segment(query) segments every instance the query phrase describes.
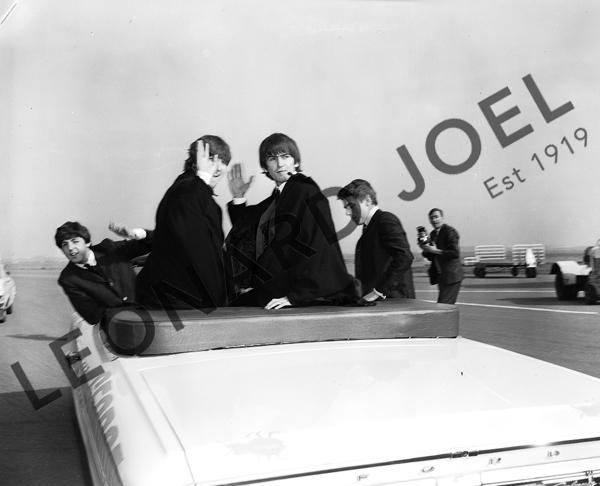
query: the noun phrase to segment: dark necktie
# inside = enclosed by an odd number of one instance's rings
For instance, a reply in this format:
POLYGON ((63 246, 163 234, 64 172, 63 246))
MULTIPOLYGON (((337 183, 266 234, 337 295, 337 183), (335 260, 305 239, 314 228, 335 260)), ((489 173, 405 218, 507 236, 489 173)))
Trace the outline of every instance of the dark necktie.
POLYGON ((106 276, 102 269, 96 264, 97 265, 91 265, 86 263, 85 265, 84 263, 84 267, 91 272, 94 273, 104 279, 106 279, 106 276))

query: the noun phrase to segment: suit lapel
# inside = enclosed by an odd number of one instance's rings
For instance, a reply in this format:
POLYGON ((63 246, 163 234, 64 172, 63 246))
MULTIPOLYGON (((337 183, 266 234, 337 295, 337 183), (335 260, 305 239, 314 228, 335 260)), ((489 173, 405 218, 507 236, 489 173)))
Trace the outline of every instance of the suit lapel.
POLYGON ((444 223, 440 228, 437 235, 437 238, 438 248, 440 243, 444 246, 445 244, 446 230, 446 226, 444 223))
POLYGON ((101 252, 96 249, 93 249, 96 260, 96 267, 92 269, 81 268, 81 267, 71 262, 69 262, 70 271, 81 278, 86 280, 98 282, 105 282, 107 279, 105 273, 103 269, 104 259, 105 255, 101 252))
POLYGON ((266 249, 272 242, 275 236, 275 220, 278 200, 281 196, 278 194, 278 190, 276 188, 268 199, 270 202, 266 209, 260 217, 256 234, 256 242, 255 246, 256 250, 256 258, 258 259, 266 249))
POLYGON ((365 238, 371 238, 375 232, 381 215, 381 210, 377 210, 373 215, 369 223, 364 230, 361 239, 365 238))
MULTIPOLYGON (((374 237, 376 232, 376 228, 380 214, 381 210, 378 210, 372 217, 369 223, 365 228, 363 225, 363 230, 361 236, 357 242, 356 250, 356 254, 360 254, 362 247, 366 245, 368 240, 374 237)), ((355 257, 355 260, 357 261, 360 259, 355 257)))
POLYGON ((68 265, 69 269, 69 273, 80 278, 84 280, 93 281, 95 282, 102 281, 101 277, 88 269, 82 268, 75 264, 70 261, 68 265))

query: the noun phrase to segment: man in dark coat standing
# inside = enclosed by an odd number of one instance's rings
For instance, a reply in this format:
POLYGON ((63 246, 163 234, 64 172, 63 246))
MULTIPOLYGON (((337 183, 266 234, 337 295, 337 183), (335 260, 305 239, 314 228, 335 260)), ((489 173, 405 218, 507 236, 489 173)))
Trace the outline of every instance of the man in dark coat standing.
POLYGON ((376 193, 368 181, 356 178, 338 192, 338 197, 343 203, 347 214, 358 225, 363 225, 363 233, 357 243, 355 254, 355 275, 362 282, 363 299, 370 302, 380 299, 398 297, 415 299, 415 293, 411 265, 414 258, 404 230, 400 221, 393 213, 379 210, 376 193))
POLYGON ((223 255, 222 211, 213 198, 213 188, 225 172, 231 157, 229 146, 218 136, 205 135, 193 142, 189 149, 189 156, 184 165, 184 171, 167 190, 157 209, 152 251, 137 279, 137 293, 139 302, 148 307, 171 309, 183 309, 187 308, 210 309, 227 304, 226 278, 223 255))
POLYGON ((430 260, 431 264, 428 271, 430 279, 432 285, 438 284, 439 293, 437 303, 455 304, 464 274, 460 259, 459 234, 454 228, 444 223, 443 211, 438 208, 434 208, 429 211, 429 220, 434 229, 430 234, 430 242, 420 245, 424 257, 430 260))
MULTIPOLYGON (((151 250, 152 232, 140 229, 126 230, 125 234, 133 239, 129 241, 115 241, 107 239, 96 245, 91 245, 90 231, 80 223, 68 221, 56 229, 55 242, 70 262, 60 274, 58 281, 75 309, 89 324, 97 324, 105 318, 107 309, 121 308, 135 303, 135 275, 130 259, 146 254, 151 250)), ((112 225, 112 230, 124 235, 124 233, 112 225)))
POLYGON ((347 272, 338 242, 327 199, 313 180, 300 173, 300 155, 296 142, 286 135, 276 132, 262 141, 259 150, 260 164, 267 176, 275 182, 276 188, 270 196, 255 206, 247 206, 244 196, 252 180, 245 182, 239 165, 233 167, 229 179, 233 200, 228 206, 229 213, 233 226, 228 242, 229 253, 249 270, 251 290, 239 296, 235 305, 258 305, 270 309, 326 303, 340 303, 353 300, 356 296, 354 280, 347 272))

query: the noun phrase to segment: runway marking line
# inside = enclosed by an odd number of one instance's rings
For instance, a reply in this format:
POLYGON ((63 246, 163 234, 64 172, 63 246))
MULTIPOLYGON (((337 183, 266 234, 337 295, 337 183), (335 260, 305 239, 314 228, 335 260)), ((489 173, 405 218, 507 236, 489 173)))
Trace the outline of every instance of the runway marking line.
MULTIPOLYGON (((534 290, 523 289, 503 290, 472 290, 464 289, 466 290, 461 289, 460 292, 461 294, 466 293, 555 293, 555 290, 548 289, 534 290)), ((438 289, 426 289, 424 290, 416 290, 419 292, 438 292, 438 289)))
MULTIPOLYGON (((531 307, 515 306, 510 306, 487 304, 470 303, 460 302, 456 302, 456 305, 477 306, 495 308, 509 309, 520 310, 525 310, 538 311, 559 313, 576 314, 593 315, 597 315, 599 312, 587 311, 573 311, 556 309, 540 308, 531 307)), ((429 300, 427 302, 434 302, 436 301, 429 300)))

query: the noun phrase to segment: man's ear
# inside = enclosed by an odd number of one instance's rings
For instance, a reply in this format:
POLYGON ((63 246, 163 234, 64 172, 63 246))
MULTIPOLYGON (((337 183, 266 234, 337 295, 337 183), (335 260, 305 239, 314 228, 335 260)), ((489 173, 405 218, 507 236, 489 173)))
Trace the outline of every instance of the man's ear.
POLYGON ((91 245, 91 240, 90 242, 88 242, 84 245, 89 248, 91 245))
POLYGON ((365 195, 363 200, 368 206, 372 206, 373 204, 373 202, 371 197, 368 193, 367 195, 365 195))

